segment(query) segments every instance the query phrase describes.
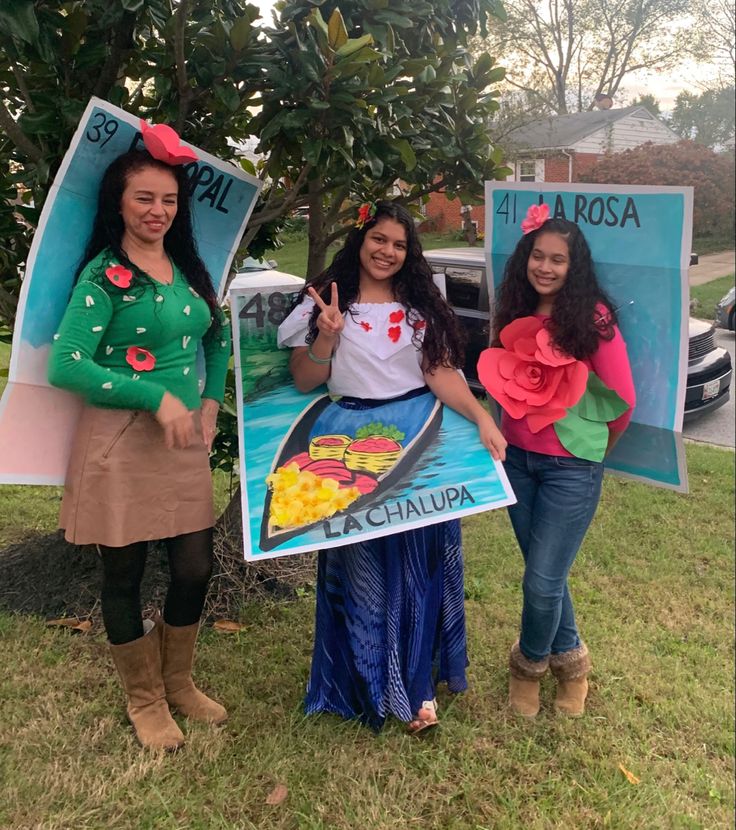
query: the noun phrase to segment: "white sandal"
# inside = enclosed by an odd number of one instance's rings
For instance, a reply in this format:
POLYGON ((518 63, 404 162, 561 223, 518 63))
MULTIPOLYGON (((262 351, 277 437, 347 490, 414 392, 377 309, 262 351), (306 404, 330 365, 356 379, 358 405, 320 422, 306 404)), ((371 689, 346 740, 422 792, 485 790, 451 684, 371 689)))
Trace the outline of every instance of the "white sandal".
POLYGON ((410 721, 407 728, 410 734, 417 735, 432 727, 436 727, 439 723, 437 716, 437 702, 434 698, 430 700, 423 701, 415 719, 410 721))

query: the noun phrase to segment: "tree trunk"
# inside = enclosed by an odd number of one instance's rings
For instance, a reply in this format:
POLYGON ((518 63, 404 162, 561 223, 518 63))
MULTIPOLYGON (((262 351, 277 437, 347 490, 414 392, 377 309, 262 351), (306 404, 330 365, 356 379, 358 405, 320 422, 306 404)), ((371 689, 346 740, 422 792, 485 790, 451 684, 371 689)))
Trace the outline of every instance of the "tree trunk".
POLYGON ((309 200, 309 218, 308 233, 309 247, 308 254, 307 277, 311 278, 322 272, 325 268, 327 249, 327 229, 325 225, 325 214, 321 195, 319 191, 322 189, 322 177, 316 176, 308 182, 309 200))

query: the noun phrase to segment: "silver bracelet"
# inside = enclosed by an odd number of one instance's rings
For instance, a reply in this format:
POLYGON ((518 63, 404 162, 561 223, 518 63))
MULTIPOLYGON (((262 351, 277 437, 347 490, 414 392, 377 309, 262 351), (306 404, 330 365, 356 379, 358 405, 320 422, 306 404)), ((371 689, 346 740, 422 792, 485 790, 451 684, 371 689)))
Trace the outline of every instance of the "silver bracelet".
POLYGON ((332 358, 332 354, 327 358, 322 358, 318 357, 313 353, 312 348, 312 344, 309 344, 307 348, 307 355, 311 361, 319 365, 326 365, 331 363, 332 358))

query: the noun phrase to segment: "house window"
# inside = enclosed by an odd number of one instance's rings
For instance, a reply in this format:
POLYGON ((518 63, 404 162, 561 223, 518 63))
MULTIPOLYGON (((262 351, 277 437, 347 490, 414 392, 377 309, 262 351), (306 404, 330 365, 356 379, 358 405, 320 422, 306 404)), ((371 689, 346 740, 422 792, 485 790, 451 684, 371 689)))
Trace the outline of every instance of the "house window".
POLYGON ((516 163, 517 181, 525 182, 544 181, 544 159, 534 159, 532 160, 521 160, 516 163))

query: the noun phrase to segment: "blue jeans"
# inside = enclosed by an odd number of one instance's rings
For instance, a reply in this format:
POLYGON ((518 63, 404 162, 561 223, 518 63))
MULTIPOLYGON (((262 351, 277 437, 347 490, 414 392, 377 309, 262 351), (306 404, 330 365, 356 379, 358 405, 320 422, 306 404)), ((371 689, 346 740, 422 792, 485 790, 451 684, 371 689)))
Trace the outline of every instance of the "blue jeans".
POLYGON ((545 455, 509 446, 504 466, 518 502, 509 508, 510 519, 525 561, 523 584, 523 605, 519 646, 523 655, 531 660, 544 660, 547 656, 572 650, 580 645, 573 607, 567 584, 568 574, 594 515, 600 498, 604 464, 571 457, 545 455))

